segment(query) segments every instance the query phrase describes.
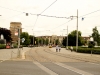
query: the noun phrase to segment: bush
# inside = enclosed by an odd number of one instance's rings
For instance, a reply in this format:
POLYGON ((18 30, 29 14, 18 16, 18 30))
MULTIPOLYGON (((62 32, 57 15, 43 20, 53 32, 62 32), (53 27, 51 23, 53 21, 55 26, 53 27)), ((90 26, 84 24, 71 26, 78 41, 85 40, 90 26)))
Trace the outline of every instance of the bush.
POLYGON ((14 44, 14 48, 17 48, 18 47, 17 44, 14 44))
POLYGON ((89 41, 89 45, 88 46, 89 48, 93 48, 95 45, 94 41, 89 41))
POLYGON ((2 44, 0 44, 0 49, 5 49, 6 47, 6 45, 2 44))
POLYGON ((91 50, 93 54, 100 54, 100 48, 78 48, 77 52, 84 53, 91 53, 91 50))

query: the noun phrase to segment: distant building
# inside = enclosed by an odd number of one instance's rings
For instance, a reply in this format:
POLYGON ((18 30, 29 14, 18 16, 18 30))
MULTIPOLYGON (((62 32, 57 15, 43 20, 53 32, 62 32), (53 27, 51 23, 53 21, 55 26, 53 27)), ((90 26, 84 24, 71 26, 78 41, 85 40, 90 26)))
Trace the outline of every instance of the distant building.
POLYGON ((10 24, 10 28, 11 34, 12 42, 18 42, 18 32, 20 28, 20 33, 22 33, 22 26, 21 22, 11 22, 10 24))
POLYGON ((85 36, 81 37, 86 41, 85 46, 87 46, 89 41, 90 41, 90 37, 83 37, 85 36))
POLYGON ((54 35, 50 36, 39 36, 37 37, 42 38, 46 40, 46 37, 49 41, 49 45, 51 42, 52 45, 56 45, 56 40, 58 39, 60 44, 61 44, 63 39, 65 36, 61 36, 54 35))

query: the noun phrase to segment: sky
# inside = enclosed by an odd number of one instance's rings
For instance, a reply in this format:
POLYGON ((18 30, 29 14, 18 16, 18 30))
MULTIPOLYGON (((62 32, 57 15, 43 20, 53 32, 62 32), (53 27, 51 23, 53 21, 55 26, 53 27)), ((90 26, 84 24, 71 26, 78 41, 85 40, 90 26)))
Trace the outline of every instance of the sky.
POLYGON ((23 32, 28 32, 30 35, 35 35, 35 36, 47 36, 48 35, 49 36, 50 35, 51 36, 51 35, 65 36, 67 34, 67 26, 68 26, 68 33, 72 32, 73 30, 76 30, 76 26, 77 26, 77 19, 76 18, 77 17, 77 10, 78 10, 78 16, 79 18, 78 18, 78 30, 81 31, 82 34, 82 36, 88 36, 92 34, 92 30, 95 26, 97 26, 97 28, 100 33, 100 0, 0 0, 0 14, 1 16, 0 16, 0 27, 3 27, 9 29, 10 26, 10 22, 21 22, 22 23, 22 28, 24 29, 22 30, 23 32), (70 18, 70 16, 74 16, 73 19, 70 18), (28 16, 27 17, 25 13, 28 13, 28 16), (41 15, 47 15, 47 16, 41 16, 41 15), (52 17, 47 17, 47 16, 52 16, 52 17), (37 15, 37 14, 41 14, 41 15, 37 15), (53 16, 56 16, 56 17, 53 17, 53 16), (60 17, 60 18, 57 18, 57 17, 60 17), (81 19, 84 18, 84 20, 81 19))

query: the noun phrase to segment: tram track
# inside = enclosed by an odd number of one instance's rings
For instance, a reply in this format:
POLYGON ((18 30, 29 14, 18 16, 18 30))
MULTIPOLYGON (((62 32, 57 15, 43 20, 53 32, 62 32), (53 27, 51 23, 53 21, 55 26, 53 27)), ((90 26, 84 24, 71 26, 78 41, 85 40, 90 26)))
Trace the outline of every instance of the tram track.
POLYGON ((67 62, 71 62, 71 60, 76 60, 75 62, 80 61, 80 62, 91 62, 91 63, 99 63, 100 64, 100 61, 99 60, 93 60, 93 59, 90 59, 85 57, 76 56, 76 55, 70 55, 70 54, 62 54, 63 53, 53 52, 49 48, 43 48, 41 50, 37 48, 33 50, 32 49, 30 50, 28 55, 31 57, 31 59, 33 59, 34 61, 38 61, 38 62, 66 62, 66 60, 68 60, 71 59, 70 61, 67 62), (60 59, 64 60, 64 61, 60 61, 60 59), (34 51, 32 52, 32 51, 34 51), (63 59, 63 58, 65 58, 63 59), (42 53, 43 52, 43 53, 42 53), (65 60, 64 60, 65 59, 65 60))
POLYGON ((81 57, 74 55, 66 54, 68 55, 64 54, 52 52, 49 48, 49 50, 44 49, 45 52, 59 56, 67 58, 74 59, 81 61, 87 62, 98 63, 100 64, 100 61, 92 59, 87 58, 85 57, 81 57))

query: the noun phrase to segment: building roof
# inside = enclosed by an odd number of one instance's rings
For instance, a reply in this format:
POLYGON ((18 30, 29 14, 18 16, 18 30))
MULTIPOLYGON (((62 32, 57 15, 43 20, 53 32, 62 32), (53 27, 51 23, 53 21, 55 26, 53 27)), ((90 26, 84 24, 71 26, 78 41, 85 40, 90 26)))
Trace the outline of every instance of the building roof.
POLYGON ((20 22, 10 22, 10 24, 23 24, 20 22))

